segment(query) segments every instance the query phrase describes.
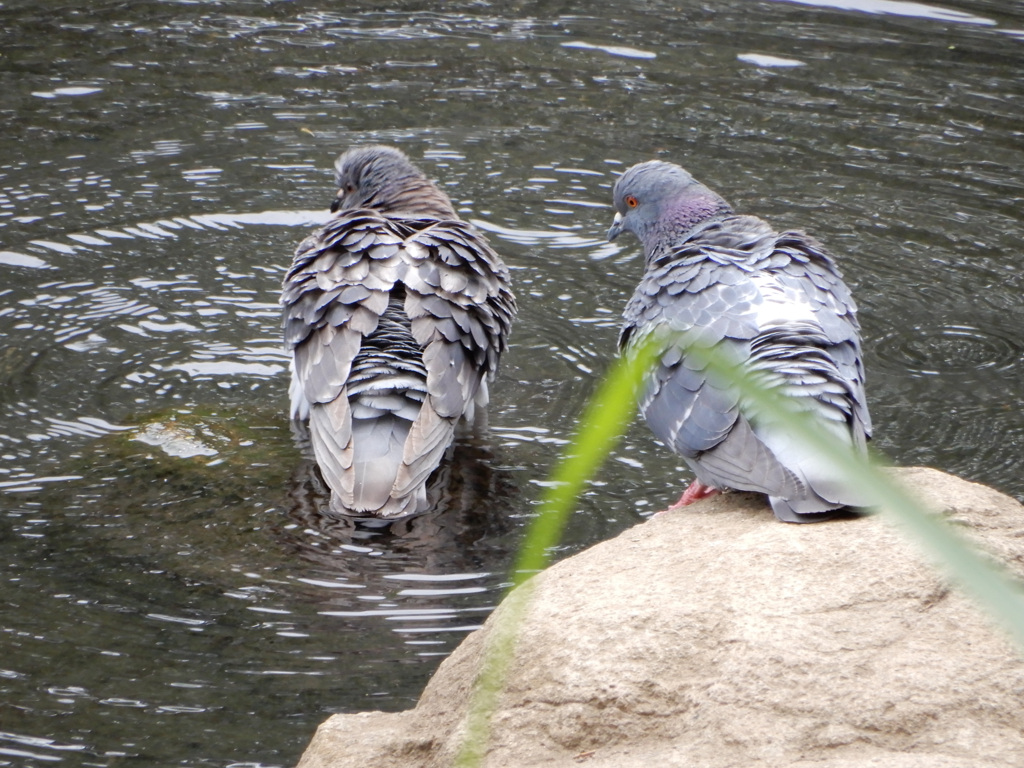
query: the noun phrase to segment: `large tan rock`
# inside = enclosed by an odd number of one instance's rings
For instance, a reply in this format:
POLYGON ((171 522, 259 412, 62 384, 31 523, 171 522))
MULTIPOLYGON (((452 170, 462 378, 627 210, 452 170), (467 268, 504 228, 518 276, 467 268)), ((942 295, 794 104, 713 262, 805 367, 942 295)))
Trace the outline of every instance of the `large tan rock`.
MULTIPOLYGON (((494 724, 486 766, 611 768, 780 766, 806 768, 948 768, 1024 765, 1024 663, 1005 638, 960 594, 952 591, 911 545, 879 517, 856 518, 803 526, 776 523, 762 496, 729 494, 656 517, 549 569, 536 578, 535 599, 525 622, 494 724)), ((368 713, 334 716, 322 725, 300 762, 300 768, 422 768, 451 765, 470 690, 494 617, 443 662, 414 710, 396 714, 368 713)), ((928 469, 902 469, 897 476, 932 507, 959 521, 980 545, 1019 572, 1024 558, 1024 506, 993 490, 928 469)))

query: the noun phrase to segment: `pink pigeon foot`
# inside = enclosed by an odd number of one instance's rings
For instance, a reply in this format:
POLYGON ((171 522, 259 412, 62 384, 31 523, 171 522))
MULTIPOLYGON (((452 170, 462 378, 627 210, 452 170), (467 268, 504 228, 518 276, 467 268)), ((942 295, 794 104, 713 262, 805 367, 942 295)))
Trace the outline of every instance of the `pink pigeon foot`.
POLYGON ((704 484, 695 479, 685 490, 676 503, 672 505, 669 509, 674 509, 692 504, 702 499, 710 497, 720 493, 719 489, 704 484))

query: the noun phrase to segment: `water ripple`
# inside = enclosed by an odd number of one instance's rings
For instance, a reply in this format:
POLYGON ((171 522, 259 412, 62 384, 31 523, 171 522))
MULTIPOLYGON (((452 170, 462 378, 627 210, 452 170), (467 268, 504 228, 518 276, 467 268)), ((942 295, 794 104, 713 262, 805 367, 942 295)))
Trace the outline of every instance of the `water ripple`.
MULTIPOLYGON (((71 233, 64 236, 73 243, 48 240, 31 240, 32 245, 67 255, 112 245, 111 240, 121 241, 141 238, 148 240, 171 239, 179 237, 186 231, 225 231, 254 225, 294 227, 312 227, 324 223, 331 215, 329 211, 299 211, 267 210, 262 212, 202 214, 128 225, 119 229, 105 228, 88 233, 71 233)), ((50 265, 36 257, 18 252, 0 252, 0 264, 6 262, 16 266, 42 268, 50 265)))
POLYGON ((1024 367, 1024 340, 1019 333, 1023 323, 992 318, 983 328, 976 324, 941 322, 933 324, 916 324, 887 332, 873 340, 872 349, 877 356, 895 370, 904 370, 914 375, 925 376, 948 376, 982 371, 1005 372, 1024 367))
POLYGON ((45 762, 59 762, 65 760, 63 753, 80 753, 89 749, 85 745, 62 743, 56 740, 25 735, 7 731, 0 731, 0 755, 16 758, 20 758, 45 762))

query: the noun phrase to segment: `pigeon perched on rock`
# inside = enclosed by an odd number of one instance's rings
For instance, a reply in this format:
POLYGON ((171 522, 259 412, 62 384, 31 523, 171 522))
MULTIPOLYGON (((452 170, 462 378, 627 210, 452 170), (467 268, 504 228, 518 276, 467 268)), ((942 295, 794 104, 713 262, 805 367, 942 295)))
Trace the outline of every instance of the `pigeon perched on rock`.
POLYGON ((704 356, 686 352, 685 343, 697 342, 791 398, 793 405, 811 416, 830 439, 863 454, 872 429, 865 397, 860 335, 855 304, 831 256, 818 241, 800 231, 777 232, 761 218, 735 214, 727 202, 676 164, 653 161, 632 166, 616 181, 612 195, 616 213, 607 238, 612 240, 625 230, 634 233, 644 246, 646 272, 625 310, 619 346, 624 351, 658 329, 673 332, 641 394, 640 409, 654 434, 687 462, 698 478, 680 498, 677 507, 726 488, 766 493, 777 518, 787 522, 812 522, 832 517, 831 510, 868 504, 864 493, 838 476, 833 465, 789 430, 782 419, 747 408, 737 388, 705 368, 704 356))
POLYGON ((471 422, 488 403, 488 383, 495 374, 516 310, 507 267, 478 232, 457 216, 449 198, 398 150, 384 145, 353 148, 339 157, 334 168, 338 193, 331 207, 334 217, 300 244, 283 282, 285 347, 292 353, 291 417, 298 422, 307 421, 316 462, 332 493, 330 507, 336 513, 391 518, 427 511, 427 482, 444 458, 460 421, 471 422))

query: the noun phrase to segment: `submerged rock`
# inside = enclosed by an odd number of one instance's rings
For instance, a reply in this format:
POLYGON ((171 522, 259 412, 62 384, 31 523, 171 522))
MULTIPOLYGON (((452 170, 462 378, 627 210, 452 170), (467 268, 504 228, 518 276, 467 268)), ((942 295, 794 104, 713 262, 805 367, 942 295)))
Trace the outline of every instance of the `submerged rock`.
POLYGON ((182 429, 175 423, 153 422, 139 429, 132 439, 146 444, 161 448, 168 456, 179 458, 191 458, 197 456, 213 456, 218 454, 218 450, 206 443, 201 435, 194 430, 188 428, 182 429))
MULTIPOLYGON (((917 549, 879 517, 845 519, 813 526, 780 526, 764 514, 763 496, 730 493, 663 515, 559 563, 536 578, 535 600, 520 632, 518 648, 493 724, 486 766, 702 766, 800 766, 808 768, 1007 766, 1024 764, 1024 661, 998 629, 924 561, 917 549)), ((422 768, 451 765, 474 676, 495 617, 443 662, 413 711, 335 715, 320 726, 299 767, 422 768)), ((964 528, 979 546, 1020 573, 1024 559, 1024 506, 996 491, 928 469, 900 469, 896 476, 929 505, 964 528)))

